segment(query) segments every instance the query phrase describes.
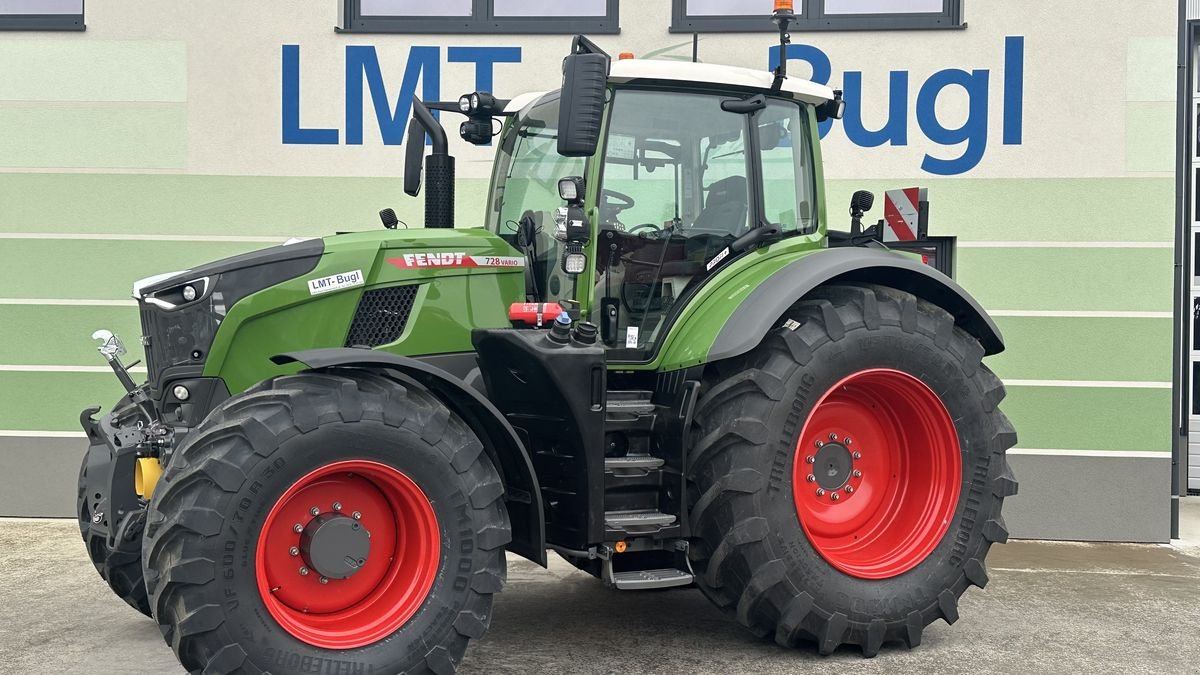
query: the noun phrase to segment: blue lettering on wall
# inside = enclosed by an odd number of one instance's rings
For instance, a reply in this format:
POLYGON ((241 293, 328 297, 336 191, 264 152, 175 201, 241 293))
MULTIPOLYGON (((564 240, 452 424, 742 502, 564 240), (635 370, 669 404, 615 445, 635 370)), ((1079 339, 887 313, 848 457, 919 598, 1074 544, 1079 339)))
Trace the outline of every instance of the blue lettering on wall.
MULTIPOLYGON (((842 73, 842 85, 847 106, 841 127, 850 143, 866 148, 909 145, 910 111, 924 139, 948 150, 927 152, 920 169, 935 175, 961 175, 977 167, 986 155, 991 111, 989 102, 1000 100, 1003 145, 1021 145, 1023 136, 1025 38, 1011 35, 1004 40, 1002 95, 991 96, 991 70, 949 68, 934 73, 916 89, 915 106, 910 71, 898 70, 888 73, 886 94, 878 94, 877 83, 868 93, 862 72, 851 70, 842 73), (937 117, 938 101, 945 92, 967 96, 967 117, 960 126, 950 127, 937 117), (884 122, 869 129, 864 120, 866 110, 887 112, 884 122)), ((385 78, 391 64, 382 63, 374 46, 345 46, 345 145, 361 145, 364 141, 364 95, 369 95, 382 142, 387 145, 401 145, 418 83, 425 101, 441 99, 442 48, 437 46, 410 47, 402 75, 392 72, 385 78), (400 84, 393 99, 384 80, 395 82, 399 75, 400 84)), ((301 127, 300 80, 300 45, 282 45, 282 139, 285 144, 331 145, 342 142, 339 128, 301 127)), ((522 62, 521 47, 453 46, 445 48, 446 63, 474 64, 476 91, 495 91, 495 65, 522 62)), ((829 85, 833 79, 833 65, 827 53, 811 44, 790 45, 787 58, 809 64, 813 82, 829 85)), ((769 48, 768 68, 775 69, 780 57, 779 46, 769 48)), ((820 123, 820 137, 825 138, 833 129, 833 119, 820 123)))
MULTIPOLYGON (((345 49, 345 108, 345 145, 362 145, 364 137, 364 94, 369 94, 382 142, 386 145, 402 145, 417 86, 420 79, 422 99, 429 101, 441 99, 441 82, 442 48, 437 46, 415 46, 410 48, 402 77, 394 101, 389 94, 379 57, 374 46, 347 45, 345 49)), ((287 144, 338 144, 340 131, 335 128, 304 128, 300 126, 300 45, 282 45, 282 143, 287 144)), ((520 63, 522 50, 518 47, 448 47, 446 60, 451 63, 475 63, 475 91, 492 91, 494 84, 494 66, 499 63, 520 63)))
MULTIPOLYGON (((915 115, 918 127, 926 139, 936 144, 949 147, 965 145, 957 158, 946 159, 928 153, 922 161, 921 170, 937 175, 961 175, 978 166, 986 153, 989 124, 990 71, 986 69, 945 69, 935 73, 921 85, 916 97, 915 115), (967 120, 960 127, 948 128, 936 115, 937 102, 942 92, 957 87, 968 96, 967 120)), ((873 96, 864 92, 863 75, 860 71, 845 71, 841 80, 847 108, 841 125, 848 140, 860 147, 903 146, 908 144, 910 85, 910 73, 906 70, 889 72, 886 106, 873 96), (878 110, 887 108, 887 120, 880 129, 868 130, 863 120, 865 109, 878 110)), ((1002 108, 1003 144, 1020 146, 1023 136, 1024 36, 1010 36, 1005 39, 1002 108)), ((813 45, 797 44, 788 47, 788 60, 805 62, 812 68, 812 81, 828 85, 832 77, 832 64, 827 54, 813 45)), ((768 56, 768 67, 773 70, 780 61, 780 47, 772 46, 768 56)), ((820 123, 820 136, 824 139, 833 128, 833 120, 820 123)))
POLYGON ((406 125, 410 115, 418 77, 423 81, 422 99, 435 102, 440 96, 440 48, 435 46, 415 46, 410 49, 394 112, 391 107, 375 47, 350 45, 346 47, 345 72, 345 115, 346 145, 359 145, 363 144, 363 82, 365 78, 370 93, 382 141, 386 146, 403 144, 406 125))
POLYGON ((334 145, 339 143, 339 133, 337 129, 301 128, 300 123, 300 50, 299 45, 282 45, 282 135, 284 144, 303 144, 334 145))

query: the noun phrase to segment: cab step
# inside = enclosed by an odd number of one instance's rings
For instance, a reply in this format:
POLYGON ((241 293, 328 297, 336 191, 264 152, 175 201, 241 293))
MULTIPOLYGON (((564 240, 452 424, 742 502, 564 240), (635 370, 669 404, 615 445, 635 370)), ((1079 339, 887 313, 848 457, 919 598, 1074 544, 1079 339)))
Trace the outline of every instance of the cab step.
POLYGON ((618 590, 643 590, 667 588, 687 585, 693 583, 693 574, 682 570, 671 568, 657 569, 616 572, 612 574, 612 586, 618 590))
POLYGON ((643 534, 652 533, 671 525, 675 522, 676 516, 662 513, 656 509, 647 509, 645 510, 631 510, 611 511, 605 512, 605 522, 607 530, 624 532, 628 534, 643 534))
POLYGON ((643 476, 661 468, 665 464, 664 459, 647 455, 628 455, 623 457, 611 457, 605 459, 605 472, 611 474, 619 476, 643 476))

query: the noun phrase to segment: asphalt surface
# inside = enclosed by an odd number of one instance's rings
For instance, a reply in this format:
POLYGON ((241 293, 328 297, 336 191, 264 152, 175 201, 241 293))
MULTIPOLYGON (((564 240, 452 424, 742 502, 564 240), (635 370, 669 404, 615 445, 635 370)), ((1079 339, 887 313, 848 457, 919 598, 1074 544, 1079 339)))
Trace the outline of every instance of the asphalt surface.
MULTIPOLYGON (((991 581, 985 591, 969 590, 960 606, 961 619, 952 627, 939 622, 928 628, 918 650, 887 645, 877 658, 864 660, 857 650, 845 648, 828 657, 818 657, 814 648, 786 650, 751 636, 692 589, 636 593, 617 593, 555 558, 548 571, 511 557, 508 588, 497 598, 491 631, 469 649, 459 673, 874 673, 1026 673, 1030 672, 1129 673, 1198 672, 1200 661, 1200 500, 1186 501, 1183 540, 1171 545, 1072 544, 1019 541, 994 549, 988 561, 991 581)), ((154 625, 111 594, 87 561, 73 521, 0 518, 0 673, 177 673, 182 671, 154 625)))

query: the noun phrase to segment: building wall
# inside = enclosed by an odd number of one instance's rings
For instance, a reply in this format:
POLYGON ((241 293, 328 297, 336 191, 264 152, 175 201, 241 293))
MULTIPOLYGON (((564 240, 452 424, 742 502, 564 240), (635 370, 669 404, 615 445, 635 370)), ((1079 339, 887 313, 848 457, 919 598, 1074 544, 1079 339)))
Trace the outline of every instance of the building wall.
MULTIPOLYGON (((355 35, 334 32, 338 2, 252 3, 229 0, 190 3, 88 2, 85 33, 0 33, 0 473, 0 514, 67 514, 79 452, 78 411, 89 404, 110 404, 121 392, 87 337, 101 326, 130 338, 140 334, 129 281, 298 236, 377 227, 376 211, 390 205, 407 223, 421 223, 421 203, 400 192, 402 148, 382 140, 397 128, 378 122, 368 86, 362 102, 346 99, 347 82, 362 82, 361 61, 373 58, 397 119, 407 118, 408 95, 450 99, 490 79, 499 96, 557 87, 569 35, 355 35)), ((1170 0, 1140 3, 1011 1, 967 2, 965 30, 797 34, 793 75, 821 74, 827 58, 830 83, 848 89, 849 116, 829 131, 824 147, 832 223, 839 227, 852 190, 929 186, 933 233, 960 237, 959 280, 996 316, 1010 349, 989 362, 1009 386, 1005 410, 1020 433, 1015 467, 1027 486, 1005 511, 1014 535, 1159 541, 1167 537, 1170 457, 1172 262, 1176 4, 1170 0), (1138 486, 1136 509, 1102 489, 1138 486)), ((690 35, 669 34, 669 0, 624 1, 620 33, 595 39, 603 48, 659 58, 690 58, 690 35)), ((491 152, 454 141, 461 179, 457 206, 461 227, 479 223, 491 152)), ((705 34, 699 42, 701 60, 766 69, 773 35, 705 34)))

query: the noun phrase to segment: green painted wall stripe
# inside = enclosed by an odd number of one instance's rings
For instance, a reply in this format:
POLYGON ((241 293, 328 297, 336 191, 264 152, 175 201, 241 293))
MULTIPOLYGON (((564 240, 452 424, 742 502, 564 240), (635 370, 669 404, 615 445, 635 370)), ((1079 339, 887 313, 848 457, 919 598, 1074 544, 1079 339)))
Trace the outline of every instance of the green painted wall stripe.
POLYGON ((124 392, 112 373, 60 373, 54 374, 10 372, 0 372, 0 429, 63 431, 79 431, 78 416, 81 409, 100 404, 107 412, 124 392))
POLYGON ((61 306, 49 307, 0 305, 0 364, 75 365, 105 365, 89 336, 96 330, 103 328, 111 330, 124 340, 131 353, 127 360, 131 362, 142 357, 137 341, 142 332, 136 307, 77 307, 61 306))
POLYGON ((1173 172, 1174 168, 1176 137, 1175 133, 1163 133, 1168 129, 1173 131, 1177 110, 1175 101, 1165 102, 1130 102, 1125 104, 1126 112, 1126 132, 1125 137, 1126 169, 1131 172, 1173 172))
POLYGON ((989 366, 1003 378, 1014 379, 1171 381, 1171 362, 1161 356, 1170 352, 1172 321, 1157 319, 1039 318, 1016 317, 999 317, 996 321, 1005 338, 1008 350, 988 360, 989 366))
POLYGON ((1131 37, 1128 42, 1127 58, 1126 101, 1166 101, 1174 103, 1177 95, 1176 66, 1178 44, 1175 39, 1167 37, 1131 37))
POLYGON ((988 309, 1061 310, 1171 311, 1173 255, 1170 249, 959 249, 958 282, 988 309))
POLYGON ((118 299, 129 298, 133 281, 155 274, 186 269, 213 260, 265 246, 258 244, 164 242, 13 240, 0 240, 0 249, 4 262, 0 267, 0 292, 4 297, 27 298, 49 298, 118 299))
MULTIPOLYGON (((411 226, 421 226, 422 201, 402 194, 398 156, 395 177, 334 178, 117 174, 6 173, 0 183, 0 231, 23 232, 161 233, 318 235, 345 229, 378 228, 377 210, 389 205, 411 226), (88 218, 76 223, 78 213, 86 213, 88 218)), ((882 191, 916 184, 930 187, 932 232, 974 241, 1067 241, 1076 240, 1173 241, 1174 181, 1170 178, 943 179, 923 178, 886 180, 834 180, 827 183, 832 223, 835 228, 848 229, 844 208, 855 189, 873 189, 881 199, 867 219, 882 218, 882 191)), ((457 186, 457 219, 461 226, 482 225, 487 180, 459 179, 457 186)))
POLYGON ((186 102, 187 98, 187 51, 185 42, 112 41, 72 39, 66 40, 0 40, 0 101, 130 101, 186 102))
MULTIPOLYGON (((870 224, 882 217, 884 190, 916 186, 928 187, 931 207, 930 234, 958 236, 962 240, 987 241, 1071 241, 1075 240, 1172 241, 1174 234, 1174 180, 1170 177, 1120 178, 940 179, 923 176, 918 178, 881 180, 834 180, 827 183, 831 224, 836 229, 849 230, 847 209, 852 192, 859 189, 873 190, 877 196, 876 206, 865 218, 870 224)), ((1174 142, 1174 134, 1166 134, 1168 142, 1174 142)))
MULTIPOLYGON (((362 230, 379 228, 378 210, 392 206, 401 220, 416 228, 423 225, 423 198, 413 199, 403 193, 397 154, 397 178, 336 178, 115 174, 4 174, 0 179, 0 232, 61 232, 238 235, 320 236, 343 230, 362 230)), ((460 225, 482 225, 487 181, 480 179, 459 179, 456 184, 456 212, 460 225)))
POLYGON ((1000 407, 1010 419, 1018 433, 1018 447, 1095 450, 1131 450, 1169 453, 1171 448, 1171 391, 1159 389, 1102 389, 1047 387, 1008 387, 1008 396, 1000 407))
MULTIPOLYGON (((185 168, 187 159, 187 113, 185 104, 164 103, 11 103, 0 103, 0 166, 14 168, 185 168)), ((32 200, 38 207, 53 211, 58 209, 64 200, 51 198, 32 200)), ((71 216, 76 218, 87 211, 76 211, 71 216)), ((30 200, 31 196, 22 194, 21 199, 30 200)))
MULTIPOLYGON (((1129 450, 1170 452, 1169 428, 1170 390, 1096 389, 1045 387, 1009 387, 1009 393, 1002 407, 1018 431, 1020 447, 1091 450, 1129 450)), ((114 377, 107 373, 38 373, 0 372, 0 429, 76 431, 79 410, 92 405, 110 406, 123 393, 114 377)))

